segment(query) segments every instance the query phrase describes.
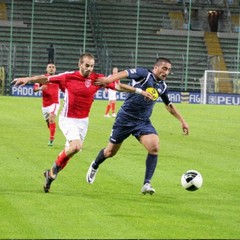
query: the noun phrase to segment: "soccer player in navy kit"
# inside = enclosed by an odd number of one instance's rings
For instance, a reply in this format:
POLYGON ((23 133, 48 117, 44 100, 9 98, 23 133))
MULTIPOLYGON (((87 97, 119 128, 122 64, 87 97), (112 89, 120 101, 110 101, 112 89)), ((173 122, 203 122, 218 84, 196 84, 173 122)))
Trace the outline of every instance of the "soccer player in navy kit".
POLYGON ((189 131, 189 127, 187 123, 168 98, 167 86, 165 80, 170 72, 171 70, 171 61, 166 58, 158 58, 155 63, 152 71, 145 68, 139 68, 122 71, 107 78, 104 78, 97 80, 102 83, 108 83, 125 78, 131 79, 130 85, 135 87, 137 92, 141 93, 141 91, 152 92, 155 101, 148 100, 139 96, 140 95, 129 93, 126 98, 121 108, 118 113, 112 129, 108 145, 99 152, 95 160, 91 164, 88 170, 86 177, 87 182, 91 184, 94 182, 99 165, 104 162, 107 158, 112 157, 118 152, 124 140, 131 135, 135 136, 142 145, 146 148, 148 153, 146 159, 146 168, 143 186, 140 191, 144 194, 151 194, 155 193, 155 189, 151 185, 151 180, 157 165, 159 150, 159 138, 157 133, 150 120, 153 108, 159 96, 160 96, 168 111, 181 122, 182 129, 184 134, 188 135, 189 131))

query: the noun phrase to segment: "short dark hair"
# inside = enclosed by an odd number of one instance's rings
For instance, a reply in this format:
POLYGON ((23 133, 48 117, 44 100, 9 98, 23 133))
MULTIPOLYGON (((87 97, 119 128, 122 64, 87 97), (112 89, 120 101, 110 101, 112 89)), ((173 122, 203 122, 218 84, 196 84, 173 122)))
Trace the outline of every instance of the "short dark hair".
POLYGON ((162 57, 160 57, 156 59, 155 65, 158 65, 162 62, 167 62, 171 64, 172 64, 170 60, 168 58, 162 57))

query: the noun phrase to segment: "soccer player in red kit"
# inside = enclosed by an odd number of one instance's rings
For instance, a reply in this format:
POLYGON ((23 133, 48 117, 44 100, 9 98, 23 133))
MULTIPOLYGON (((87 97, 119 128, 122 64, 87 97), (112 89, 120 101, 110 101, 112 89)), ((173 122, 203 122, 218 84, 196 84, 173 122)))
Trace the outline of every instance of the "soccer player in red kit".
POLYGON ((78 152, 82 149, 84 139, 88 129, 88 120, 89 114, 94 98, 96 92, 102 87, 111 88, 120 91, 124 91, 139 94, 148 99, 151 100, 153 99, 151 94, 145 91, 140 90, 128 85, 114 82, 100 85, 95 84, 96 80, 104 75, 93 72, 95 60, 93 55, 87 53, 80 56, 79 63, 79 71, 67 72, 52 76, 37 76, 13 79, 13 84, 22 86, 31 81, 35 83, 37 82, 43 84, 47 82, 63 85, 65 89, 64 104, 63 108, 59 117, 59 126, 66 139, 66 144, 64 149, 59 154, 50 169, 44 172, 45 179, 45 183, 43 187, 45 192, 49 192, 50 186, 53 180, 55 180, 59 172, 64 169, 70 159, 78 152))
MULTIPOLYGON (((41 91, 42 91, 42 110, 43 116, 46 122, 49 129, 50 135, 49 139, 48 146, 53 146, 53 142, 55 137, 56 127, 56 117, 58 113, 60 105, 60 94, 59 85, 54 83, 49 83, 43 84, 35 83, 34 86, 34 92, 41 91)), ((45 76, 50 76, 55 74, 56 72, 56 68, 55 64, 49 63, 46 68, 46 72, 45 76)))

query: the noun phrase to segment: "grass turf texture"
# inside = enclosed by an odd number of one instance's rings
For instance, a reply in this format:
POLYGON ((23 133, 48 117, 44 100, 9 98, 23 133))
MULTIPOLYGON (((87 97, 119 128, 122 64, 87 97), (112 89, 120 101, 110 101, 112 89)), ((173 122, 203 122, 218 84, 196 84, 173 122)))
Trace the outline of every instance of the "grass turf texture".
MULTIPOLYGON (((0 222, 0 238, 36 238, 40 239, 67 238, 98 238, 105 239, 130 238, 184 239, 188 238, 195 239, 199 238, 204 239, 231 239, 240 237, 239 225, 240 221, 239 160, 239 151, 240 115, 239 106, 228 106, 177 104, 177 107, 186 119, 190 126, 190 136, 186 137, 182 135, 179 122, 168 113, 162 104, 156 104, 152 118, 152 121, 158 130, 161 141, 161 149, 158 165, 152 183, 157 192, 153 196, 140 194, 145 168, 146 150, 132 137, 125 141, 118 155, 108 160, 101 166, 94 185, 86 184, 85 175, 90 164, 100 149, 106 145, 114 118, 107 119, 103 117, 107 101, 95 101, 91 112, 89 129, 85 142, 83 151, 73 157, 66 168, 59 175, 57 180, 52 184, 51 193, 47 194, 43 192, 42 186, 44 181, 42 172, 51 166, 58 153, 62 150, 65 140, 59 128, 57 130, 56 139, 53 147, 47 147, 48 131, 41 113, 41 99, 35 98, 0 97, 0 137, 1 166, 0 170, 1 182, 1 190, 0 203, 1 207, 0 222), (203 187, 195 192, 189 192, 183 189, 180 184, 181 175, 188 169, 195 169, 201 173, 204 180, 203 187)), ((117 102, 118 109, 123 102, 117 102)))

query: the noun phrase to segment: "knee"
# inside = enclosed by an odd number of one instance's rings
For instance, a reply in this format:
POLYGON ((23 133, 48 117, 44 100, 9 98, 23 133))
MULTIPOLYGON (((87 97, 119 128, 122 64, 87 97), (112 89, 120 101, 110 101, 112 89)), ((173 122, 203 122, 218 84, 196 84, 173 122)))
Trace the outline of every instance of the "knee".
POLYGON ((73 150, 75 154, 76 153, 79 152, 81 150, 81 146, 77 145, 78 146, 75 146, 73 150))
POLYGON ((48 121, 50 122, 48 123, 55 123, 55 115, 51 114, 49 117, 48 121))
POLYGON ((71 146, 70 147, 69 151, 72 155, 78 153, 81 149, 81 145, 79 144, 75 144, 71 146))
POLYGON ((55 123, 55 120, 53 119, 49 119, 49 123, 51 124, 55 123))
POLYGON ((107 158, 112 157, 117 154, 116 153, 116 152, 112 150, 105 149, 104 152, 104 156, 107 158))
POLYGON ((152 144, 148 150, 149 153, 154 155, 158 155, 159 151, 159 144, 152 144))

